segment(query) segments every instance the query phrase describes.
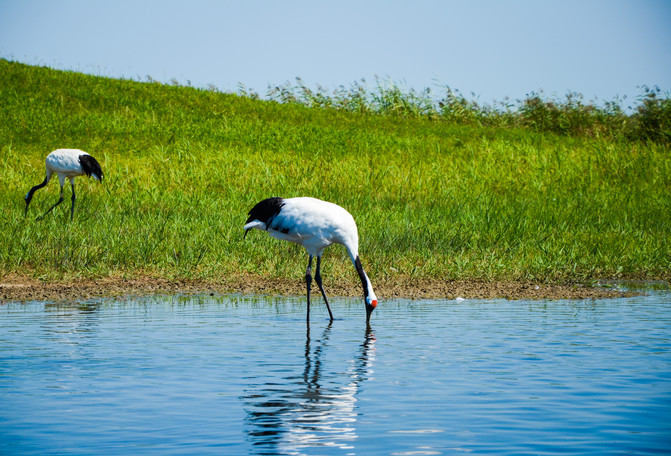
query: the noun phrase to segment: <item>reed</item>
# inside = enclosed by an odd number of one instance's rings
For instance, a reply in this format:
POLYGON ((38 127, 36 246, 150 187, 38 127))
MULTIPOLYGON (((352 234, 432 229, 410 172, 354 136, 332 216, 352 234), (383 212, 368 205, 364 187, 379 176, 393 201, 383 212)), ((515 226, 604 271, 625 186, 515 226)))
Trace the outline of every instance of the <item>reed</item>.
MULTIPOLYGON (((671 97, 658 87, 640 86, 641 93, 633 102, 633 106, 623 107, 623 100, 617 99, 600 103, 596 100, 586 103, 580 93, 568 92, 564 99, 549 98, 542 92, 532 92, 523 99, 512 101, 508 99, 490 104, 479 104, 474 97, 469 99, 457 90, 442 85, 436 95, 429 87, 419 91, 408 89, 394 81, 377 77, 372 88, 363 80, 330 91, 319 85, 313 90, 301 78, 296 78, 296 83, 288 82, 268 89, 265 98, 283 103, 304 105, 310 107, 360 113, 372 113, 390 116, 416 117, 445 121, 455 124, 485 126, 501 128, 524 128, 539 132, 547 132, 565 135, 593 137, 606 137, 613 139, 663 142, 671 144, 671 97)), ((239 94, 257 99, 259 95, 242 88, 239 94)))

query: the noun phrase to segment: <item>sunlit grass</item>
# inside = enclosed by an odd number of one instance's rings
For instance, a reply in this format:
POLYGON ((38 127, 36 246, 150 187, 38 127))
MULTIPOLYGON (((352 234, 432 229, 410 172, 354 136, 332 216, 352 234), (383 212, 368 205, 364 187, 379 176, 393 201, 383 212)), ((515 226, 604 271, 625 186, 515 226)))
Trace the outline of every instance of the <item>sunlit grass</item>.
MULTIPOLYGON (((394 281, 394 277, 502 280, 582 281, 598 278, 668 278, 671 267, 671 155, 667 144, 604 137, 555 135, 526 128, 466 125, 417 116, 388 116, 273 102, 191 88, 100 78, 0 61, 0 167, 0 274, 23 273, 47 280, 75 277, 134 276, 139 274, 212 280, 244 274, 302 278, 306 261, 305 251, 256 232, 241 239, 247 212, 258 200, 270 196, 312 196, 338 203, 350 211, 359 224, 363 264, 374 279, 394 281), (44 156, 59 147, 77 147, 99 159, 106 177, 104 185, 84 177, 76 178, 77 205, 73 222, 69 222, 69 185, 64 203, 41 221, 35 220, 59 198, 56 181, 36 193, 25 219, 23 195, 44 177, 44 156)), ((324 264, 326 280, 352 279, 354 275, 343 248, 332 247, 324 264)))

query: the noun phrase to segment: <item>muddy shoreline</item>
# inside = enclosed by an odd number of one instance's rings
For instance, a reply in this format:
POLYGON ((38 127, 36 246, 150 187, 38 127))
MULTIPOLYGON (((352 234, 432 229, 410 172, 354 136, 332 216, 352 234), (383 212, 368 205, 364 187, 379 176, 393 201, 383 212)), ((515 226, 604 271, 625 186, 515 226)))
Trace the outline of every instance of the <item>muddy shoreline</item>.
MULTIPOLYGON (((126 278, 78 279, 63 282, 44 282, 28 277, 12 275, 0 278, 0 302, 57 301, 80 301, 103 297, 138 296, 156 294, 228 294, 232 293, 281 296, 303 296, 305 292, 304 282, 292 279, 269 279, 258 277, 237 277, 222 281, 186 280, 172 280, 152 277, 126 278)), ((395 298, 422 299, 455 299, 459 297, 466 299, 587 299, 629 296, 638 293, 607 287, 594 287, 577 285, 565 285, 523 282, 450 281, 434 279, 397 279, 392 282, 377 282, 375 289, 380 300, 395 298)), ((353 297, 361 295, 361 290, 353 283, 329 283, 325 281, 324 286, 330 296, 353 297)))

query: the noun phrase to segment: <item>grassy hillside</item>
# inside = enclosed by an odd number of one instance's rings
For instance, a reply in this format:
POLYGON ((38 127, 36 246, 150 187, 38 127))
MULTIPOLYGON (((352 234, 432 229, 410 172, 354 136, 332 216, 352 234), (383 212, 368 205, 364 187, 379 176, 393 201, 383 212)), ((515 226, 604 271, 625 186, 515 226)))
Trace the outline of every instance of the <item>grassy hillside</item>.
MULTIPOLYGON (((301 278, 307 259, 303 250, 254 231, 242 241, 242 226, 250 207, 267 196, 311 196, 339 203, 353 214, 359 225, 362 259, 374 281, 417 278, 508 280, 581 281, 596 278, 669 278, 671 267, 671 152, 670 145, 611 136, 566 136, 515 126, 465 125, 428 116, 404 116, 311 107, 191 88, 88 76, 0 60, 0 247, 0 276, 15 273, 52 280, 76 277, 147 274, 165 278, 197 278, 211 280, 243 275, 301 278), (41 221, 35 220, 58 199, 58 183, 52 182, 34 196, 28 216, 24 218, 24 194, 44 178, 44 156, 55 148, 81 148, 99 159, 107 180, 103 185, 85 178, 77 178, 78 198, 74 221, 69 222, 69 187, 63 204, 41 221)), ((326 281, 357 280, 342 248, 333 247, 325 253, 324 274, 326 281)))

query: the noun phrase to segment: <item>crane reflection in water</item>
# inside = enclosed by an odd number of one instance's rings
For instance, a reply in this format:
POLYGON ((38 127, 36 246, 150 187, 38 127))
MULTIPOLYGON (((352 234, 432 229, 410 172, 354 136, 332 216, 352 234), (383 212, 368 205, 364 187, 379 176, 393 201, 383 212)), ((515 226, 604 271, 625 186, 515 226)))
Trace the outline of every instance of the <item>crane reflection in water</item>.
POLYGON ((375 356, 375 337, 370 327, 366 328, 364 340, 353 353, 353 357, 345 367, 340 363, 331 364, 327 355, 331 328, 331 323, 324 330, 320 338, 312 341, 308 325, 304 352, 305 364, 301 372, 289 373, 286 377, 251 386, 242 398, 247 413, 246 430, 249 439, 256 449, 257 454, 301 454, 302 449, 318 447, 330 447, 350 449, 357 437, 356 428, 357 415, 356 398, 363 382, 372 376, 375 356))

